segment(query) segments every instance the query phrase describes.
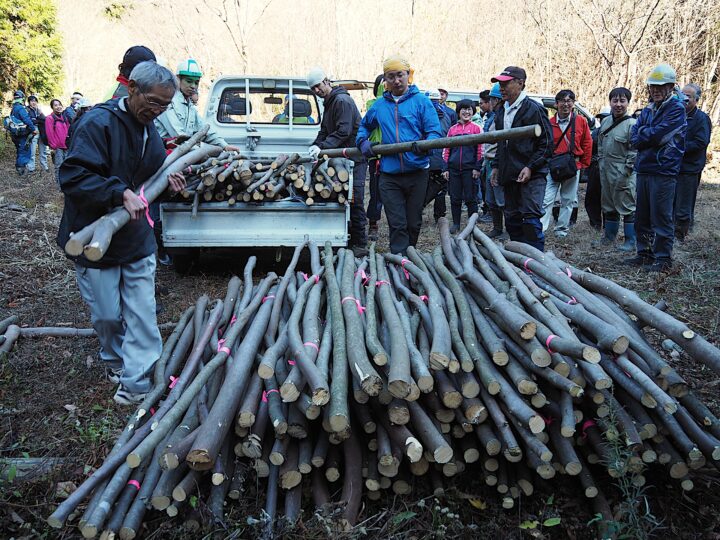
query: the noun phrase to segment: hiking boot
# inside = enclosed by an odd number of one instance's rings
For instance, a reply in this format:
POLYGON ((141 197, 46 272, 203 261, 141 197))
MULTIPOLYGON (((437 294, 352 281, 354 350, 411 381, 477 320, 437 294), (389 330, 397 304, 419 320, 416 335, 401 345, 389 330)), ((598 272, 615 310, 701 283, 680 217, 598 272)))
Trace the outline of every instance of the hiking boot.
POLYGON ((654 257, 648 254, 643 253, 639 253, 634 257, 623 260, 623 264, 630 266, 641 267, 651 265, 654 263, 654 257))
POLYGON ((624 243, 616 248, 618 250, 624 252, 632 252, 636 250, 636 234, 635 230, 634 223, 624 223, 623 225, 624 243))
POLYGON ((23 176, 25 175, 27 171, 26 167, 16 167, 16 170, 19 176, 23 176))
POLYGON ((165 266, 167 267, 172 266, 172 259, 168 253, 163 251, 158 251, 157 256, 157 260, 160 265, 165 266))
POLYGON ((483 223, 491 223, 493 222, 493 218, 492 213, 488 212, 483 214, 478 218, 478 222, 483 223))
POLYGON ((490 238, 495 238, 500 237, 503 233, 503 218, 504 218, 502 209, 491 209, 491 213, 493 222, 493 229, 486 235, 490 238))
POLYGON ((368 228, 368 240, 372 242, 376 242, 378 239, 379 234, 379 230, 378 223, 376 222, 370 222, 368 228))
POLYGON ((122 368, 106 368, 105 372, 106 378, 108 381, 114 384, 120 384, 120 377, 122 376, 123 370, 122 368))
POLYGON ((360 258, 360 259, 367 256, 369 252, 366 246, 362 246, 356 245, 350 247, 353 253, 355 258, 360 258))
POLYGON ((147 393, 133 393, 125 389, 121 384, 118 388, 113 398, 114 401, 120 405, 127 406, 131 406, 140 404, 146 397, 147 393))
POLYGON ((651 264, 647 264, 642 267, 643 270, 647 272, 669 272, 672 268, 672 261, 667 259, 657 260, 651 264))

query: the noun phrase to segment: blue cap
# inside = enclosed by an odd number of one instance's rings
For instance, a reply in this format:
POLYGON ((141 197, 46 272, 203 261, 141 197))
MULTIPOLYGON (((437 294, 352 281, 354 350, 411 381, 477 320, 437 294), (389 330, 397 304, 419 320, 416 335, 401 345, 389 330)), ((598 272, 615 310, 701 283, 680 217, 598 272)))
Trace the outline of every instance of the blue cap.
POLYGON ((491 97, 502 99, 502 96, 500 92, 500 85, 499 83, 495 83, 491 89, 489 95, 491 97))

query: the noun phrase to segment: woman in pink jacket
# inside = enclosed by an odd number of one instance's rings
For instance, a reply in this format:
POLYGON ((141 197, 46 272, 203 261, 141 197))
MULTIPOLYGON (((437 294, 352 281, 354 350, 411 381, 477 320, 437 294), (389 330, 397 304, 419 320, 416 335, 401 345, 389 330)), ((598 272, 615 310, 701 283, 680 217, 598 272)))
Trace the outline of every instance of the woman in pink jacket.
POLYGON ((47 116, 45 120, 45 126, 48 143, 50 147, 54 152, 55 176, 59 186, 59 169, 64 159, 67 148, 66 142, 69 126, 69 122, 63 113, 63 106, 60 100, 54 98, 50 104, 53 111, 51 115, 47 116))

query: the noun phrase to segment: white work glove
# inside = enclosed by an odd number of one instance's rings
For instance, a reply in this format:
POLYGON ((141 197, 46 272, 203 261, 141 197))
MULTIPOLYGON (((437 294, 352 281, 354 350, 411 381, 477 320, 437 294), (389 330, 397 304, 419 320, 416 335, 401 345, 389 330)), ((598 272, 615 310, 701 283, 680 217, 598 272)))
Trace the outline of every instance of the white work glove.
POLYGON ((319 154, 321 150, 317 145, 313 145, 309 147, 308 152, 309 156, 314 160, 317 160, 319 154))

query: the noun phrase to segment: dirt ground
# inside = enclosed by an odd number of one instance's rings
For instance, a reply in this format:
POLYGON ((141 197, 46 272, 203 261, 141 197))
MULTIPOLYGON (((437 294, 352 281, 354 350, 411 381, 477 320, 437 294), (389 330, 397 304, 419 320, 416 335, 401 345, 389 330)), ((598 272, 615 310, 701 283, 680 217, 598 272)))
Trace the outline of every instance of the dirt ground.
MULTIPOLYGON (((103 379, 103 371, 96 360, 96 339, 22 339, 7 359, 0 364, 0 457, 60 457, 64 463, 47 477, 25 482, 0 476, 0 538, 77 538, 77 529, 49 530, 43 522, 57 502, 56 483, 70 481, 79 484, 92 467, 98 466, 124 424, 127 411, 112 403, 113 387, 103 379)), ((465 473, 444 500, 434 501, 427 486, 418 481, 411 496, 382 499, 363 508, 361 519, 365 521, 348 536, 387 538, 594 538, 592 508, 581 495, 577 484, 558 478, 540 485, 537 493, 508 512, 501 509, 497 494, 465 473), (522 529, 525 522, 560 517, 559 526, 522 529)), ((54 240, 63 203, 51 174, 45 173, 19 178, 7 156, 0 161, 0 319, 17 314, 23 326, 52 326, 89 327, 89 318, 74 281, 74 269, 54 240)), ((720 175, 713 171, 702 185, 698 201, 696 229, 690 239, 675 248, 676 268, 668 274, 653 275, 619 266, 620 254, 612 249, 592 248, 590 242, 596 236, 581 209, 579 222, 563 242, 549 238, 547 248, 574 265, 592 270, 639 292, 649 303, 664 299, 669 305, 669 312, 715 343, 720 343, 720 273, 717 262, 720 251, 720 235, 715 227, 720 203, 720 175)), ((649 509, 662 525, 655 538, 720 538, 720 477, 716 469, 701 469, 694 477, 696 490, 684 495, 669 481, 666 471, 650 467, 645 473, 649 509)), ((202 294, 221 298, 230 275, 242 271, 244 256, 206 257, 189 275, 179 276, 172 270, 160 266, 157 277, 157 299, 162 306, 159 323, 173 321, 202 294)), ((720 413, 719 378, 713 371, 683 356, 673 363, 715 413, 720 413)), ((229 508, 235 532, 219 531, 219 537, 250 538, 257 535, 246 517, 258 515, 263 502, 261 489, 251 483, 243 500, 229 508)), ((146 538, 199 538, 200 534, 158 515, 149 521, 146 538)), ((306 509, 305 519, 296 529, 286 531, 286 538, 322 538, 328 536, 327 523, 306 509)), ((436 232, 431 213, 427 211, 419 248, 435 246, 436 232)), ((602 488, 610 502, 618 502, 621 493, 609 478, 600 478, 602 488)), ((387 249, 387 232, 383 229, 379 249, 387 249)))

